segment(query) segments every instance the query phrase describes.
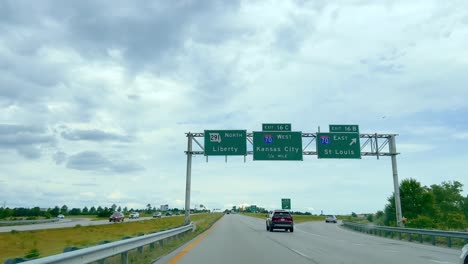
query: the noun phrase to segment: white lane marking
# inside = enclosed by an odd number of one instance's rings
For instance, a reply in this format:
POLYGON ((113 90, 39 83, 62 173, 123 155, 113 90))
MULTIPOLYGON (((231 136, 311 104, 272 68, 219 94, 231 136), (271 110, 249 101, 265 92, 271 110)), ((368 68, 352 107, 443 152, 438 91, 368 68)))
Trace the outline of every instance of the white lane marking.
POLYGON ((386 252, 397 253, 399 252, 395 250, 385 249, 384 251, 386 252))
POLYGON ((325 238, 327 238, 327 236, 325 236, 321 235, 306 231, 302 230, 296 228, 297 230, 302 232, 307 233, 311 235, 320 237, 325 238))
POLYGON ((452 262, 443 261, 433 260, 428 260, 431 262, 441 264, 456 264, 452 262))
POLYGON ((352 243, 353 245, 360 246, 364 246, 364 244, 356 243, 352 243))
POLYGON ((290 250, 291 250, 296 253, 302 256, 303 257, 310 259, 310 257, 301 252, 291 248, 290 250))

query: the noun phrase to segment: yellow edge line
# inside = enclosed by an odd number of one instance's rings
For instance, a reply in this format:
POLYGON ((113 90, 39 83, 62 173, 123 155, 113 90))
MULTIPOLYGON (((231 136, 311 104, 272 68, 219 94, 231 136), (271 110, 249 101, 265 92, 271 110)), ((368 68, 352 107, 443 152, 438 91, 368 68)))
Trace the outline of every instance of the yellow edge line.
POLYGON ((191 243, 180 252, 167 262, 167 264, 175 264, 184 256, 194 247, 204 239, 208 234, 212 232, 215 226, 220 221, 217 221, 214 225, 194 241, 191 243))

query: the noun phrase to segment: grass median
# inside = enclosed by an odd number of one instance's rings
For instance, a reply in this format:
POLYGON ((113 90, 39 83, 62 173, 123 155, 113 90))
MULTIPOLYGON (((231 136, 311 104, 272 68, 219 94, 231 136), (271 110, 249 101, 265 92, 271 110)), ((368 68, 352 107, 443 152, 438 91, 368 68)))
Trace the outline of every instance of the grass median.
MULTIPOLYGON (((41 257, 62 253, 65 247, 74 247, 83 248, 97 245, 105 241, 115 241, 120 240, 125 237, 133 237, 144 234, 176 227, 182 225, 184 221, 184 216, 176 216, 166 218, 137 221, 132 222, 116 223, 108 225, 88 226, 77 226, 70 228, 52 229, 29 231, 12 231, 8 233, 0 233, 0 259, 3 261, 8 258, 23 257, 29 253, 34 251, 41 257)), ((191 216, 191 220, 197 223, 197 232, 206 226, 210 226, 223 215, 221 214, 199 214, 191 216)))

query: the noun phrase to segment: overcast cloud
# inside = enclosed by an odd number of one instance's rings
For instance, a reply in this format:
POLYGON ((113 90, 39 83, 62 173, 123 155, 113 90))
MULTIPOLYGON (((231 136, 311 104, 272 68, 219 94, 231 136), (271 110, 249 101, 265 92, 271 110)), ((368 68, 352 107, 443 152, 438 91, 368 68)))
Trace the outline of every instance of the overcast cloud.
MULTIPOLYGON (((261 130, 261 123, 291 123, 294 131, 315 132, 328 129, 328 124, 359 124, 361 133, 397 133, 399 180, 412 177, 427 185, 456 180, 465 185, 465 196, 468 190, 467 160, 468 156, 468 4, 464 1, 142 1, 137 4, 126 1, 36 1, 0 1, 0 199, 9 206, 48 207, 65 204, 71 207, 122 205, 143 209, 148 203, 155 205, 165 204, 180 208, 184 207, 187 132, 202 132, 206 129, 245 129, 250 132, 261 130)), ((316 156, 305 156, 302 162, 261 162, 239 157, 211 157, 195 156, 192 169, 192 206, 202 204, 210 208, 227 208, 233 205, 252 204, 270 209, 280 207, 280 198, 289 197, 295 210, 330 213, 373 212, 382 209, 393 190, 390 158, 364 157, 360 160, 318 160, 316 156)))

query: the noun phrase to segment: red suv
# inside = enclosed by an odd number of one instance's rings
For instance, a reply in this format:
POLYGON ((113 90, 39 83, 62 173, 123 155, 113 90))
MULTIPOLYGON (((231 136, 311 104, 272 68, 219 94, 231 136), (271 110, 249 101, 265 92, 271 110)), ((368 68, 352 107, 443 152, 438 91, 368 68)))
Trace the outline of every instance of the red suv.
POLYGON ((293 218, 289 211, 283 210, 274 210, 267 216, 266 223, 266 227, 267 231, 273 232, 274 229, 284 229, 285 231, 289 230, 290 232, 294 232, 294 227, 293 218))
POLYGON ((109 218, 109 222, 123 222, 124 220, 124 214, 120 212, 114 212, 109 218))

